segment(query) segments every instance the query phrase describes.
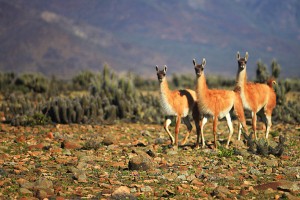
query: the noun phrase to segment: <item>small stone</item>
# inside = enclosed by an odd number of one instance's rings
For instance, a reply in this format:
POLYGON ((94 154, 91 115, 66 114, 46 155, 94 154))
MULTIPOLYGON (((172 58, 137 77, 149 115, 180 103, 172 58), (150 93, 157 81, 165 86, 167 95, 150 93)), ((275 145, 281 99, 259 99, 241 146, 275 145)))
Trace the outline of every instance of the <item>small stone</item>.
POLYGON ((28 148, 29 150, 36 149, 43 149, 44 145, 41 143, 40 144, 34 145, 29 146, 28 148))
POLYGON ((74 141, 64 140, 61 145, 62 148, 67 149, 81 149, 82 147, 81 145, 74 141))
POLYGON ((46 191, 42 189, 39 189, 37 192, 37 197, 40 199, 44 199, 48 197, 48 195, 46 191))
POLYGON ((18 143, 23 143, 27 140, 26 139, 24 135, 20 135, 22 136, 17 137, 15 141, 18 143))
POLYGON ((195 179, 190 183, 193 185, 199 186, 203 186, 205 184, 197 179, 195 179))
POLYGON ((269 188, 267 189, 263 192, 267 195, 275 193, 275 191, 271 188, 269 188))
POLYGON ((27 195, 32 196, 33 194, 31 191, 25 188, 20 188, 20 193, 24 195, 27 195))
POLYGON ((46 138, 53 139, 54 137, 54 136, 52 132, 48 132, 46 136, 48 137, 46 138))
POLYGON ((117 188, 112 194, 112 196, 116 195, 125 194, 130 194, 130 188, 129 188, 126 186, 121 186, 117 188))
POLYGON ((272 160, 266 159, 264 160, 263 161, 263 162, 266 166, 271 167, 277 167, 278 165, 278 161, 275 159, 270 159, 272 160))
POLYGON ((68 156, 72 155, 71 151, 69 150, 71 149, 63 149, 62 154, 64 155, 68 155, 68 156))
POLYGON ((179 175, 176 179, 180 181, 185 181, 186 180, 186 176, 184 175, 179 175))
POLYGON ((117 143, 116 142, 116 137, 112 134, 107 135, 103 140, 102 143, 107 146, 110 145, 117 143))
POLYGON ((142 187, 141 190, 143 192, 152 192, 152 188, 149 186, 144 186, 146 187, 142 187))
POLYGON ((40 188, 53 188, 53 184, 52 181, 45 178, 44 177, 40 177, 35 183, 35 187, 40 188))
POLYGON ((276 194, 274 198, 275 200, 279 200, 280 199, 280 195, 276 194))
POLYGON ((144 154, 148 156, 140 155, 136 156, 130 159, 129 164, 128 163, 129 170, 139 170, 144 171, 152 169, 154 164, 153 163, 149 156, 146 154, 144 154))

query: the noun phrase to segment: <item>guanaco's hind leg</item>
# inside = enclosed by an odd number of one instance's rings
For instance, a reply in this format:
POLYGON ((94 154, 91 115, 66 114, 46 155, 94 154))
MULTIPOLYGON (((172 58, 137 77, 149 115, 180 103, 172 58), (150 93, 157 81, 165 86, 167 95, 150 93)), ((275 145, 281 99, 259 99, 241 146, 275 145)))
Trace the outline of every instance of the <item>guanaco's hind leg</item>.
POLYGON ((169 130, 169 128, 168 128, 171 123, 171 119, 167 118, 164 124, 164 128, 166 132, 167 132, 170 138, 172 146, 173 144, 174 146, 174 138, 169 130))
POLYGON ((192 130, 192 126, 190 122, 188 115, 187 117, 182 118, 182 119, 188 130, 188 132, 186 134, 185 138, 182 140, 181 145, 184 145, 187 141, 190 134, 192 130))
POLYGON ((268 134, 269 136, 270 129, 272 125, 271 117, 272 113, 272 110, 267 110, 269 109, 265 108, 263 116, 263 120, 265 124, 266 128, 266 131, 265 136, 267 140, 268 138, 268 134))
POLYGON ((226 118, 229 131, 229 136, 227 142, 226 148, 230 147, 229 146, 230 141, 233 133, 233 125, 231 120, 230 113, 227 113, 226 118))
POLYGON ((257 140, 257 136, 256 127, 257 117, 256 112, 251 111, 253 112, 251 113, 252 115, 252 126, 255 137, 256 141, 257 140))
POLYGON ((247 135, 248 135, 248 129, 246 124, 246 120, 243 106, 242 101, 238 93, 236 97, 236 99, 234 105, 234 109, 235 113, 237 116, 239 122, 238 125, 238 140, 240 140, 241 136, 241 129, 243 126, 243 128, 247 135))
POLYGON ((238 139, 239 141, 241 137, 241 133, 242 125, 239 121, 238 126, 238 139))
POLYGON ((215 117, 213 119, 213 129, 214 139, 215 147, 217 150, 217 131, 218 117, 217 116, 219 115, 215 115, 215 117))

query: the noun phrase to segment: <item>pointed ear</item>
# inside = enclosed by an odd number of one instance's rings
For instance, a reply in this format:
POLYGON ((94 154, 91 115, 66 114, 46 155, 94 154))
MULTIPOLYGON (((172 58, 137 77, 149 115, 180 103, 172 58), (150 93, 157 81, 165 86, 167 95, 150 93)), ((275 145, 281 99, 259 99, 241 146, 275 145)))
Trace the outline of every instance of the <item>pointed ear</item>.
POLYGON ((240 54, 238 50, 237 55, 236 59, 237 58, 238 61, 240 58, 240 54))
POLYGON ((159 65, 154 66, 156 67, 156 71, 158 72, 159 71, 158 66, 159 65))
POLYGON ((197 64, 196 65, 196 61, 197 60, 193 59, 193 63, 195 67, 197 64))
POLYGON ((164 72, 168 71, 167 70, 167 66, 165 64, 164 66, 164 72))
POLYGON ((206 64, 206 60, 207 59, 203 58, 202 62, 202 66, 203 68, 206 64))
POLYGON ((247 51, 245 55, 245 60, 247 61, 249 56, 247 51))

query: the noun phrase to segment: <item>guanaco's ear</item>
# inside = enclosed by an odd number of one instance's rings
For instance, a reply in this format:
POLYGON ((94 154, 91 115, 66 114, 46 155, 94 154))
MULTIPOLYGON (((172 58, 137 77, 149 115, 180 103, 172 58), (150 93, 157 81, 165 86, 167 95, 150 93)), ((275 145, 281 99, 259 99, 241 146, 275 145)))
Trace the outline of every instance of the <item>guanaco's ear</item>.
POLYGON ((168 71, 167 70, 167 66, 165 64, 164 66, 164 72, 168 71))
POLYGON ((236 59, 237 58, 238 61, 240 58, 240 54, 238 50, 237 55, 236 59))
POLYGON ((193 63, 195 67, 197 64, 196 65, 196 61, 197 60, 193 59, 193 63))
POLYGON ((203 68, 206 64, 206 60, 207 59, 203 58, 202 62, 202 66, 203 68))
POLYGON ((158 73, 159 68, 158 70, 158 65, 156 65, 156 70, 158 73))
POLYGON ((249 57, 248 52, 246 52, 245 57, 246 62, 248 59, 248 55, 249 57))

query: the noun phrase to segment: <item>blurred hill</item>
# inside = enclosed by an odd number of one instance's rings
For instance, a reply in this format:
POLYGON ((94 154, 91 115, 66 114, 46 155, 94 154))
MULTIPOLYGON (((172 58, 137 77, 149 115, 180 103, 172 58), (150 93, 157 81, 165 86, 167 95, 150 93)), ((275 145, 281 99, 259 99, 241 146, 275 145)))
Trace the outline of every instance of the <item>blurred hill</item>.
POLYGON ((49 0, 45 1, 35 0, 26 1, 20 0, 0 0, 0 71, 31 72, 40 72, 46 75, 55 75, 68 78, 84 69, 98 70, 107 62, 115 71, 131 71, 149 77, 155 77, 154 66, 167 64, 171 73, 193 73, 192 58, 201 60, 204 56, 207 60, 207 72, 229 76, 235 76, 237 67, 235 56, 238 50, 243 55, 245 51, 249 51, 248 73, 253 77, 256 67, 256 62, 260 59, 269 64, 274 57, 282 67, 282 75, 286 77, 300 77, 300 70, 297 58, 300 54, 300 1, 294 0, 283 1, 279 0, 246 0, 242 1, 220 0, 211 1, 207 0, 167 1, 151 0, 134 0, 128 1, 106 0, 99 1, 95 0, 49 0))

